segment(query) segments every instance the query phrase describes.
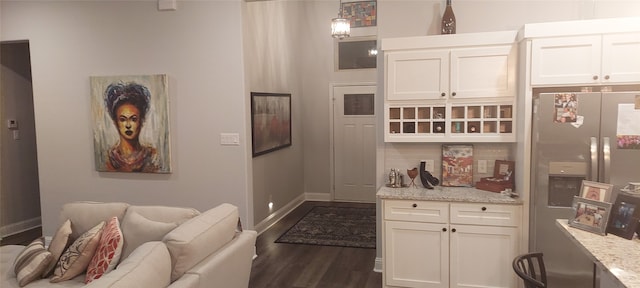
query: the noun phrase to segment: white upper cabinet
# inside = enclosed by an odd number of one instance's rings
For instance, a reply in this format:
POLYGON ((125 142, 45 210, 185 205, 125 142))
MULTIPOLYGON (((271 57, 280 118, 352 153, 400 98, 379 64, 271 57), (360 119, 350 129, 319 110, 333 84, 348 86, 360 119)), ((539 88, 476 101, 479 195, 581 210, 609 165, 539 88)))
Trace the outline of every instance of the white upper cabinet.
POLYGON ((386 100, 392 101, 403 100, 437 100, 475 98, 514 97, 516 92, 515 82, 516 64, 515 33, 503 33, 508 39, 511 35, 511 43, 486 43, 480 46, 478 42, 483 38, 482 34, 496 34, 492 33, 478 33, 463 35, 446 35, 450 39, 444 38, 440 35, 421 37, 389 39, 383 39, 383 50, 385 50, 385 68, 386 100), (443 42, 438 45, 420 45, 424 40, 432 37, 443 42), (469 44, 461 44, 463 38, 469 44), (385 44, 394 48, 384 48, 385 44), (445 40, 452 40, 448 45, 445 40))
POLYGON ((640 82, 640 33, 632 34, 604 35, 602 41, 602 69, 601 75, 604 75, 604 81, 616 82, 620 83, 627 82, 640 82))
POLYGON ((435 51, 403 51, 386 55, 387 67, 387 73, 385 74, 387 78, 387 100, 433 100, 442 99, 446 94, 449 89, 449 64, 449 51, 443 50, 437 50, 435 51))
POLYGON ((538 85, 549 84, 553 85, 572 84, 601 84, 635 82, 640 81, 640 57, 636 57, 640 48, 640 33, 632 33, 628 34, 598 35, 533 39, 532 44, 532 58, 531 85, 538 85))
POLYGON ((640 79, 640 59, 639 55, 640 47, 640 17, 624 18, 602 19, 526 24, 521 31, 519 38, 525 39, 525 43, 530 43, 531 56, 530 61, 530 86, 601 85, 639 83, 640 79))
POLYGON ((460 49, 452 49, 450 56, 450 89, 451 97, 456 99, 465 98, 510 97, 514 97, 516 94, 515 76, 516 78, 516 50, 515 45, 500 45, 502 46, 483 47, 460 49))
POLYGON ((428 141, 449 142, 515 142, 515 132, 513 122, 515 111, 517 58, 516 31, 493 32, 382 39, 385 63, 385 142, 424 142, 428 141))

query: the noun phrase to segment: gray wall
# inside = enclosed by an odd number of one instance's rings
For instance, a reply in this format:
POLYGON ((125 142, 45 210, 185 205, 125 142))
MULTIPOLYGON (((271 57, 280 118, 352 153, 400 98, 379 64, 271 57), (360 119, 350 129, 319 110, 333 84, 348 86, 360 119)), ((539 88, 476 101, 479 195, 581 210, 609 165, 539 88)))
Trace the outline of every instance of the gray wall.
MULTIPOLYGON (((308 119, 302 116, 302 107, 305 96, 301 87, 301 73, 303 69, 299 61, 301 54, 299 37, 302 33, 298 25, 289 25, 293 23, 298 23, 303 16, 302 3, 290 2, 262 1, 247 3, 244 20, 245 26, 245 39, 244 44, 246 73, 245 75, 250 92, 290 93, 292 106, 292 146, 253 158, 252 164, 254 207, 254 223, 258 224, 273 212, 277 211, 300 195, 304 192, 303 157, 303 125, 308 119), (272 200, 273 208, 269 211, 268 204, 272 200)), ((252 137, 249 131, 248 140, 252 137)))
POLYGON ((242 46, 242 1, 179 1, 177 11, 158 11, 156 1, 2 1, 0 34, 3 41, 25 39, 30 41, 38 150, 39 178, 44 235, 52 235, 58 224, 57 216, 63 203, 76 200, 119 201, 132 203, 186 206, 204 210, 225 202, 237 205, 244 224, 251 228, 253 216, 247 169, 251 157, 246 135, 246 103, 248 98, 245 91, 242 46), (173 174, 97 173, 94 168, 92 128, 90 111, 89 76, 159 74, 167 74, 169 79, 170 120, 173 174), (221 146, 219 133, 240 133, 241 146, 221 146))

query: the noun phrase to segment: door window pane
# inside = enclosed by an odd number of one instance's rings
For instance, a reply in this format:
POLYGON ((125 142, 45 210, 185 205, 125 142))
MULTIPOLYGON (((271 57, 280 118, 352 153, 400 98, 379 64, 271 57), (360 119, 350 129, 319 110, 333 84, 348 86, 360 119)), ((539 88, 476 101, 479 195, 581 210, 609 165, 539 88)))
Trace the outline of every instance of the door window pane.
POLYGON ((374 94, 344 94, 344 115, 374 115, 374 94))

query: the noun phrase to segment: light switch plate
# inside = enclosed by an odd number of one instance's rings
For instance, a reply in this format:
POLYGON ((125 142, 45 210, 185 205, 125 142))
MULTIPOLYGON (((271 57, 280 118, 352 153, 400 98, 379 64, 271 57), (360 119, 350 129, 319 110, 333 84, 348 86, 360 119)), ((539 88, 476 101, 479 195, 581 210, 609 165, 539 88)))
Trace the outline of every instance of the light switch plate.
POLYGON ((429 171, 430 172, 434 172, 434 160, 425 160, 425 170, 429 171))
POLYGON ((478 160, 477 167, 478 165, 478 173, 487 173, 487 160, 478 160))
POLYGON ((239 134, 237 133, 221 133, 220 136, 220 141, 221 145, 227 145, 238 146, 240 145, 239 138, 239 134))

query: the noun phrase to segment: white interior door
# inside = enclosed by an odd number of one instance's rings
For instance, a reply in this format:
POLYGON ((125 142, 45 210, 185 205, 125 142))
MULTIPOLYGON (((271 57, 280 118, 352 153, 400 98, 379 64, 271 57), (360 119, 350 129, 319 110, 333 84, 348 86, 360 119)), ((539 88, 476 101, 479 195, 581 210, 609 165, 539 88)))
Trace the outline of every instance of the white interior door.
POLYGON ((333 91, 334 99, 333 119, 334 149, 334 200, 348 201, 375 202, 376 186, 375 174, 376 170, 376 150, 375 99, 376 86, 336 86, 333 91))

